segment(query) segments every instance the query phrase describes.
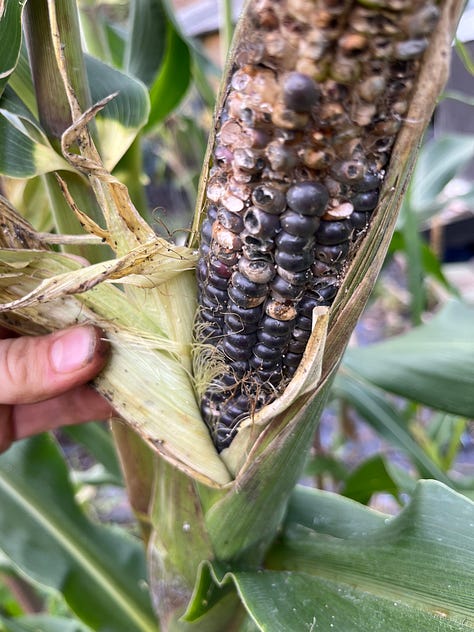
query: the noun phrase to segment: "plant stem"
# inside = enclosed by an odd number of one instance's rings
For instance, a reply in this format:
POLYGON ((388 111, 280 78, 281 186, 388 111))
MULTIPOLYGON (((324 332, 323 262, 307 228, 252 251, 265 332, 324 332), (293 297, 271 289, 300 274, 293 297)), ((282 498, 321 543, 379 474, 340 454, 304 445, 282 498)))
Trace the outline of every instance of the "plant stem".
MULTIPOLYGON (((25 32, 37 102, 39 119, 52 144, 59 150, 61 135, 72 123, 70 108, 65 89, 58 67, 55 55, 49 9, 56 11, 57 23, 66 65, 69 69, 69 79, 83 111, 91 105, 91 99, 81 47, 78 15, 75 0, 63 0, 57 4, 47 0, 36 0, 25 7, 25 32)), ((84 232, 78 220, 64 200, 54 176, 47 174, 43 178, 50 202, 53 216, 58 232, 66 234, 80 234, 84 232)), ((101 213, 90 187, 80 176, 66 172, 62 176, 78 206, 89 214, 94 221, 101 224, 101 213)), ((63 246, 64 251, 82 256, 94 263, 109 256, 106 250, 91 246, 63 246)))
MULTIPOLYGON (((50 139, 59 141, 62 134, 72 122, 68 100, 57 65, 54 52, 49 15, 49 2, 45 0, 36 0, 28 3, 25 8, 25 31, 37 101, 40 121, 50 139)), ((62 45, 70 82, 83 111, 92 104, 82 52, 78 14, 75 0, 60 0, 55 6, 62 45)))

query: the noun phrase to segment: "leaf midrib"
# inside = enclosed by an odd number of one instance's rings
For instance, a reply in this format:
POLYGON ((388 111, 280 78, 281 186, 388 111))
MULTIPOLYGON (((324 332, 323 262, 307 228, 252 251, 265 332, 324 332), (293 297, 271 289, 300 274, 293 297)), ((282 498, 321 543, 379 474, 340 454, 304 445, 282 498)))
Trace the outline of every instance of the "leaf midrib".
POLYGON ((17 504, 21 505, 26 512, 49 533, 76 562, 105 590, 125 613, 130 620, 136 622, 144 632, 157 632, 157 623, 144 616, 136 605, 113 579, 107 574, 98 570, 102 567, 94 563, 94 559, 74 544, 74 538, 68 537, 69 529, 61 529, 56 523, 51 521, 41 508, 21 485, 15 485, 11 479, 6 479, 4 472, 0 477, 0 485, 5 491, 17 504))

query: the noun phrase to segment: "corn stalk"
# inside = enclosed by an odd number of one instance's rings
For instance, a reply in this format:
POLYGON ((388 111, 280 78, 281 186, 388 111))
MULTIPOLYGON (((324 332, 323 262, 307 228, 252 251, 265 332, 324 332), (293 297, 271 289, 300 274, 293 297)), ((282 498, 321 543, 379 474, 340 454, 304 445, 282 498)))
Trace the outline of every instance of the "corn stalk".
MULTIPOLYGON (((313 310, 313 328, 298 370, 278 397, 242 420, 235 438, 221 454, 216 450, 198 404, 193 373, 193 326, 196 308, 195 268, 197 260, 198 233, 206 207, 205 194, 215 137, 211 137, 190 245, 180 247, 156 236, 134 207, 126 188, 106 169, 89 130, 96 116, 114 96, 85 109, 79 102, 63 52, 66 34, 61 25, 59 2, 47 2, 50 48, 70 118, 61 133, 61 153, 74 177, 99 206, 103 223, 77 200, 66 177, 57 178, 68 213, 87 233, 54 238, 66 247, 105 243, 115 256, 87 266, 49 248, 50 237, 34 231, 5 198, 1 198, 0 321, 22 333, 42 332, 85 321, 101 326, 111 342, 111 362, 93 384, 113 405, 123 420, 113 427, 133 503, 149 536, 150 586, 162 629, 189 629, 180 619, 191 597, 200 564, 208 559, 252 569, 260 566, 282 520, 290 494, 299 477, 334 375, 353 329, 370 295, 384 258, 419 145, 437 99, 445 83, 452 36, 463 3, 452 0, 440 4, 440 15, 419 65, 402 124, 395 138, 377 206, 365 235, 352 254, 333 304, 313 310)), ((250 1, 239 24, 216 111, 216 123, 220 117, 236 62, 252 29, 252 12, 261 9, 270 21, 266 31, 272 33, 271 2, 257 9, 250 1)), ((245 615, 234 593, 217 601, 193 630, 236 630, 245 615)), ((371 10, 383 12, 386 3, 376 4, 371 10)), ((350 5, 348 16, 358 7, 350 5)))

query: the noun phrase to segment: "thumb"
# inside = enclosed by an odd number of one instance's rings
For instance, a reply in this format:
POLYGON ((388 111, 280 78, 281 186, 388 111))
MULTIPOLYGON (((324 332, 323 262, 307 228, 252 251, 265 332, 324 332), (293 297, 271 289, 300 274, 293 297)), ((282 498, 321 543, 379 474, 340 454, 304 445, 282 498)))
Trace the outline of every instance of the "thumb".
POLYGON ((107 358, 108 345, 100 330, 92 326, 80 326, 44 336, 33 337, 27 336, 0 340, 0 404, 11 404, 32 403, 48 399, 86 382, 93 378, 103 367, 107 358))

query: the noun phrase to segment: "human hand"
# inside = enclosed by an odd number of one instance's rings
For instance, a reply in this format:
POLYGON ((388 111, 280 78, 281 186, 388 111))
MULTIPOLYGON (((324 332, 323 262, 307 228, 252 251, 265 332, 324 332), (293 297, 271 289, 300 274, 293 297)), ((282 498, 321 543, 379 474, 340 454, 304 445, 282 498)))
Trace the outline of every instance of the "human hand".
POLYGON ((0 453, 6 450, 15 440, 65 425, 110 417, 113 413, 111 406, 87 382, 97 375, 107 361, 108 345, 100 330, 92 326, 79 326, 39 337, 19 336, 0 326, 0 453))

